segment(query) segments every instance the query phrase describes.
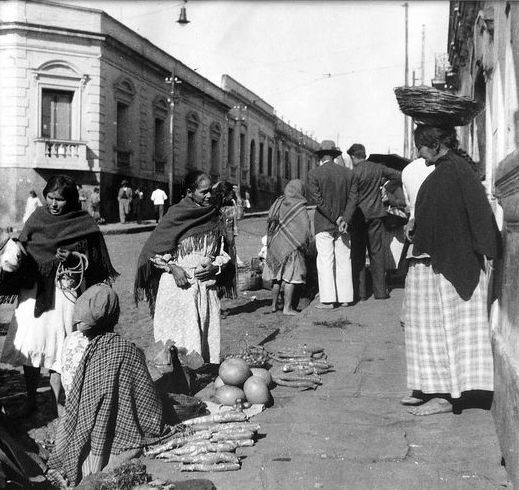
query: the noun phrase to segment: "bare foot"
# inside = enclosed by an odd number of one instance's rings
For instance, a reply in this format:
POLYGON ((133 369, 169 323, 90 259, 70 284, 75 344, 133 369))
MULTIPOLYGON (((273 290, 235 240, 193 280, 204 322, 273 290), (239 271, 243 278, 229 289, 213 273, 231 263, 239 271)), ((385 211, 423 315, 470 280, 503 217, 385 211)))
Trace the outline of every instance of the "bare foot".
POLYGON ((416 416, 423 416, 435 414, 440 413, 452 412, 452 405, 449 401, 442 398, 433 398, 422 405, 413 408, 408 410, 408 412, 416 416))
POLYGON ((317 305, 316 304, 315 308, 320 309, 334 309, 335 307, 333 303, 321 303, 317 305))
POLYGON ((411 395, 407 395, 400 400, 401 405, 406 405, 413 406, 420 405, 424 403, 424 400, 420 398, 415 397, 411 395))
POLYGON ((294 310, 290 309, 290 310, 283 309, 283 314, 285 315, 294 316, 298 314, 298 312, 294 310))

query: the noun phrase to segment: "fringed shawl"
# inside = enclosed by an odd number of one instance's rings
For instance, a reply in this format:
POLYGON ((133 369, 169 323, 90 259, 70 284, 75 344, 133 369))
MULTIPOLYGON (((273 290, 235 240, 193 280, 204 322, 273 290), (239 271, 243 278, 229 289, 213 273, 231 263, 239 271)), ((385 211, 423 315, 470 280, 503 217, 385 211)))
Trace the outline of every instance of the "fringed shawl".
MULTIPOLYGON (((161 255, 168 253, 175 259, 180 253, 184 255, 193 251, 185 249, 186 245, 193 248, 203 244, 205 235, 214 234, 214 249, 213 254, 217 256, 220 245, 225 234, 222 222, 219 218, 218 210, 214 207, 199 206, 190 197, 184 197, 181 201, 170 208, 147 240, 139 256, 136 276, 134 284, 134 296, 136 303, 145 298, 149 304, 151 313, 154 314, 154 306, 161 274, 164 272, 153 265, 150 259, 157 254, 161 255), (184 248, 180 251, 180 241, 192 236, 192 240, 185 240, 184 248)), ((220 286, 227 291, 230 287, 227 283, 220 286)))
POLYGON ((306 201, 303 195, 302 181, 294 180, 288 183, 285 191, 285 195, 278 198, 270 208, 268 218, 267 249, 266 263, 275 276, 279 270, 284 264, 290 254, 297 250, 304 250, 308 247, 311 237, 311 232, 309 216, 305 206, 306 201))
POLYGON ((501 248, 500 236, 494 216, 483 187, 477 176, 464 159, 450 151, 436 162, 436 168, 423 183, 417 197, 415 212, 416 226, 413 242, 415 256, 425 252, 430 255, 433 269, 441 273, 455 288, 462 299, 469 301, 477 285, 483 265, 483 257, 494 258, 499 256, 501 248))
POLYGON ((52 215, 45 206, 35 210, 27 221, 21 233, 19 238, 26 248, 29 257, 32 262, 32 272, 37 285, 37 294, 34 313, 36 317, 53 308, 55 289, 54 282, 59 261, 56 257, 56 252, 59 247, 72 251, 77 251, 87 255, 89 262, 89 266, 85 273, 86 286, 107 280, 113 280, 119 275, 112 265, 104 238, 92 217, 85 211, 73 211, 60 215, 52 215))

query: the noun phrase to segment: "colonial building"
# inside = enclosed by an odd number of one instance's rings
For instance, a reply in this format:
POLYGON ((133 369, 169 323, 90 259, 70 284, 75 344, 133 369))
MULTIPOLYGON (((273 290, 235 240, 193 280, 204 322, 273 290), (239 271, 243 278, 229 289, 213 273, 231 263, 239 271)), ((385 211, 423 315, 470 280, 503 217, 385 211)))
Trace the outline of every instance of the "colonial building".
MULTIPOLYGON (((191 167, 209 171, 214 179, 226 179, 249 191, 254 208, 265 209, 274 200, 287 178, 305 177, 308 169, 316 163, 316 142, 277 117, 274 108, 248 89, 227 75, 223 76, 220 88, 102 11, 35 0, 7 0, 0 3, 0 62, 3 70, 0 79, 0 175, 3 183, 0 198, 1 227, 20 221, 28 192, 33 189, 40 193, 50 175, 60 172, 71 175, 89 193, 95 185, 101 188, 102 214, 110 220, 117 217, 117 191, 122 179, 127 179, 133 188, 140 186, 147 198, 158 184, 168 191, 178 200, 182 178, 191 167)), ((151 214, 151 202, 146 198, 147 213, 151 214)))
POLYGON ((449 48, 449 58, 452 69, 449 79, 450 88, 463 95, 468 95, 485 103, 486 108, 471 125, 463 128, 460 133, 462 146, 471 152, 475 160, 479 161, 484 184, 503 230, 504 244, 504 256, 501 264, 494 264, 497 271, 494 288, 497 299, 492 303, 491 332, 495 365, 495 387, 493 412, 502 452, 514 488, 519 488, 519 368, 518 360, 519 344, 519 312, 517 296, 519 285, 519 132, 519 92, 518 88, 519 60, 519 48, 517 41, 519 30, 519 2, 454 1, 450 3, 449 48))

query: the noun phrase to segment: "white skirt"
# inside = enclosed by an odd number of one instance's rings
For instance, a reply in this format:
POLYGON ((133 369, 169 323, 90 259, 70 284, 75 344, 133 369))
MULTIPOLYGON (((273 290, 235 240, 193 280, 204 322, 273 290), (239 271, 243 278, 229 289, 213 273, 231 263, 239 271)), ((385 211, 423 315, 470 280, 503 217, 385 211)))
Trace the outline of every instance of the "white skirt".
POLYGON ((53 309, 45 312, 39 317, 35 319, 34 312, 36 297, 36 285, 31 289, 20 290, 19 303, 15 311, 5 342, 1 361, 16 366, 22 366, 43 367, 61 373, 61 361, 63 344, 66 336, 73 331, 72 318, 77 295, 75 292, 64 292, 57 287, 55 291, 55 305, 53 309))

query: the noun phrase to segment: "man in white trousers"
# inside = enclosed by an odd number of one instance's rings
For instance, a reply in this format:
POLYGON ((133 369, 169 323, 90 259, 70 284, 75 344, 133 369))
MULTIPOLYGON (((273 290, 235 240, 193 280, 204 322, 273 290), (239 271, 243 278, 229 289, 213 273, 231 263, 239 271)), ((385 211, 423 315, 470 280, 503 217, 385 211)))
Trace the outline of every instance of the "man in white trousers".
POLYGON ((353 183, 353 170, 333 162, 342 153, 331 140, 324 140, 316 153, 320 159, 319 167, 311 170, 308 175, 308 189, 316 205, 314 220, 314 230, 316 239, 317 257, 317 266, 320 302, 317 308, 329 309, 341 306, 346 306, 353 302, 353 290, 350 251, 350 238, 347 232, 347 225, 351 220, 356 204, 356 187, 353 183))

